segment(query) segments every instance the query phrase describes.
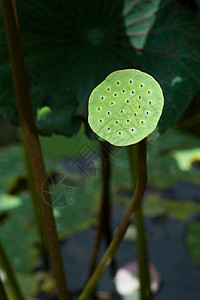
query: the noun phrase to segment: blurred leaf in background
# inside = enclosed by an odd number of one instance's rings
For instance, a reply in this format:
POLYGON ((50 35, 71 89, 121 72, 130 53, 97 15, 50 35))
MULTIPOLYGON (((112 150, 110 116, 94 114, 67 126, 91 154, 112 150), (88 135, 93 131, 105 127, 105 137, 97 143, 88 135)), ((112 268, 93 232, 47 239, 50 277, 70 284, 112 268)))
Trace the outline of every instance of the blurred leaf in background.
MULTIPOLYGON (((37 232, 37 225, 35 220, 30 196, 27 189, 26 174, 24 163, 23 148, 19 145, 12 145, 0 148, 0 163, 2 171, 0 175, 0 214, 3 218, 0 223, 1 240, 9 260, 26 295, 36 292, 38 287, 38 281, 42 280, 37 278, 36 274, 31 272, 37 267, 39 260, 39 240, 37 232), (7 193, 11 190, 15 190, 17 194, 11 195, 7 193), (23 186, 21 186, 21 180, 23 177, 23 186)), ((71 139, 62 137, 59 141, 52 138, 42 138, 49 141, 42 141, 42 148, 45 155, 45 163, 48 174, 64 174, 66 178, 72 178, 73 186, 77 191, 73 202, 68 200, 66 207, 54 207, 54 214, 60 240, 66 239, 74 232, 84 230, 95 224, 94 216, 97 210, 98 202, 94 200, 98 193, 96 189, 92 188, 93 184, 97 187, 99 183, 99 179, 98 172, 96 178, 90 176, 87 182, 79 180, 75 173, 71 175, 66 167, 65 160, 70 161, 73 153, 74 160, 77 149, 78 141, 82 141, 85 144, 89 143, 92 151, 96 150, 96 142, 90 141, 86 137, 82 131, 72 138, 73 144, 67 150, 67 145, 71 139)), ((57 194, 52 193, 52 202, 55 203, 57 194)), ((51 191, 55 191, 51 184, 51 191)), ((46 292, 46 284, 44 289, 46 292)), ((69 192, 70 187, 67 187, 69 192)))
MULTIPOLYGON (((56 133, 68 136, 74 135, 78 130, 82 121, 86 123, 86 128, 88 132, 87 117, 87 102, 90 91, 111 72, 118 69, 129 68, 138 68, 154 76, 159 82, 163 88, 166 101, 163 114, 159 124, 159 132, 163 133, 168 127, 176 123, 181 116, 200 86, 200 47, 199 38, 200 16, 200 3, 195 1, 152 0, 148 1, 128 0, 110 0, 96 1, 90 0, 62 1, 32 0, 28 1, 17 0, 17 6, 30 88, 34 114, 39 133, 45 135, 56 133), (43 113, 38 115, 41 108, 43 113)), ((11 121, 15 124, 19 123, 13 96, 12 81, 2 20, 0 15, 0 41, 1 45, 0 56, 0 102, 1 112, 11 121)))

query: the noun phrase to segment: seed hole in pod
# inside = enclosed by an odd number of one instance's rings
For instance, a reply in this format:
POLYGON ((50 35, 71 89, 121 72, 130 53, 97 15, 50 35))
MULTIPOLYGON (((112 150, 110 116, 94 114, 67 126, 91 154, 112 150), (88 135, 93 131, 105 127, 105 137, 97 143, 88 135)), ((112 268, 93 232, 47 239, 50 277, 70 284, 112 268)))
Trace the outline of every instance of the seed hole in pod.
POLYGON ((142 124, 144 124, 144 121, 142 120, 139 122, 142 124))
POLYGON ((146 92, 149 94, 151 94, 151 91, 149 90, 146 92))
POLYGON ((115 93, 114 95, 116 98, 117 94, 117 93, 115 93))
POLYGON ((120 112, 123 113, 124 113, 124 109, 120 109, 120 112))
POLYGON ((98 107, 97 110, 100 111, 101 109, 101 107, 98 107))
POLYGON ((101 99, 104 100, 106 98, 103 96, 101 96, 101 99))
POLYGON ((149 115, 151 113, 149 111, 145 111, 145 115, 149 115))
POLYGON ((134 132, 136 130, 133 128, 131 128, 131 132, 134 132))
POLYGON ((116 84, 119 85, 120 83, 120 81, 117 81, 116 84))
POLYGON ((118 124, 119 124, 119 120, 116 120, 115 123, 118 124))
POLYGON ((152 103, 151 99, 148 103, 149 103, 150 106, 152 103))
POLYGON ((142 97, 141 96, 138 97, 141 101, 142 97))
POLYGON ((114 101, 111 101, 110 104, 113 105, 114 103, 114 101))
POLYGON ((139 110, 141 107, 141 105, 138 105, 139 110))
POLYGON ((143 86, 144 88, 144 84, 140 84, 141 89, 143 86))
POLYGON ((124 94, 126 92, 124 88, 122 91, 124 94))
POLYGON ((102 117, 101 119, 100 117, 99 122, 102 123, 103 121, 102 117))
POLYGON ((107 91, 110 91, 110 88, 108 86, 107 91))
POLYGON ((111 127, 108 126, 107 129, 109 132, 111 129, 111 127))
POLYGON ((111 115, 111 112, 109 111, 106 113, 109 115, 111 115))
POLYGON ((122 131, 119 131, 118 134, 121 135, 122 133, 122 131))
POLYGON ((134 116, 137 116, 137 113, 134 113, 134 116))
POLYGON ((130 78, 129 83, 132 84, 133 82, 132 78, 131 80, 130 78))
POLYGON ((126 103, 130 103, 130 100, 128 99, 127 98, 126 103))
POLYGON ((129 123, 130 121, 130 119, 127 119, 126 122, 129 123))
POLYGON ((134 94, 136 92, 133 90, 132 89, 131 94, 134 94))

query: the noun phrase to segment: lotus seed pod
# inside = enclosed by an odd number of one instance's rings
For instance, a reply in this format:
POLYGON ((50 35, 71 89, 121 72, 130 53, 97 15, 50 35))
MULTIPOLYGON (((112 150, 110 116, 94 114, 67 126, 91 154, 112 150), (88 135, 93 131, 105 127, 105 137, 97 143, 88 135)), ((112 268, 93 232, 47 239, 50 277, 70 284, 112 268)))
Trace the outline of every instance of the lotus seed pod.
POLYGON ((161 87, 153 77, 146 73, 133 69, 114 71, 100 84, 93 90, 89 98, 89 111, 88 122, 93 131, 100 137, 106 140, 116 146, 125 146, 137 143, 153 132, 156 127, 161 115, 164 103, 164 99, 161 87))

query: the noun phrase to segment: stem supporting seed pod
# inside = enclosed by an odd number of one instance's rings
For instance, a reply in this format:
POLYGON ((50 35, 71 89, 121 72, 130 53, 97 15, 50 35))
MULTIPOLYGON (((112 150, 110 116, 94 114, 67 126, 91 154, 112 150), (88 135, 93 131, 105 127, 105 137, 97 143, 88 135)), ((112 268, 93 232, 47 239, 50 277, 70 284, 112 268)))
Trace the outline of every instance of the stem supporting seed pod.
MULTIPOLYGON (((79 300, 86 300, 93 290, 99 279, 113 258, 120 244, 127 229, 134 217, 136 212, 140 205, 146 188, 147 182, 146 151, 146 138, 156 127, 161 115, 164 103, 164 99, 161 87, 153 77, 136 69, 128 70, 122 70, 112 73, 99 85, 92 92, 89 99, 89 112, 88 121, 93 131, 102 138, 114 145, 119 146, 126 146, 137 143, 137 168, 138 178, 135 192, 128 209, 118 229, 105 253, 95 271, 79 297, 79 300), (101 105, 101 110, 98 110, 99 105, 101 105)), ((148 262, 143 263, 143 256, 139 261, 140 278, 141 283, 141 299, 146 300, 152 300, 152 295, 150 289, 148 274, 144 274, 148 268, 148 262)), ((141 234, 142 246, 145 246, 144 237, 144 229, 137 232, 141 234)), ((142 216, 139 217, 141 222, 142 216)))

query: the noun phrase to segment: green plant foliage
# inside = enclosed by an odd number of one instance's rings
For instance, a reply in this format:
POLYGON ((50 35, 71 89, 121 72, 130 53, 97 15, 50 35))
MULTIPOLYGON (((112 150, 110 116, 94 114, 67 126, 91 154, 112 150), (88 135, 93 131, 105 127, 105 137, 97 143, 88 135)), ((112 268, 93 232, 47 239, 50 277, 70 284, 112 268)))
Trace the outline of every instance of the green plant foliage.
POLYGON ((2 193, 6 193, 7 192, 9 188, 13 183, 14 178, 18 177, 20 173, 21 176, 25 176, 25 167, 23 163, 23 153, 21 147, 20 147, 16 145, 12 146, 8 146, 0 149, 0 162, 1 168, 3 171, 3 176, 0 176, 0 189, 2 193))
POLYGON ((200 148, 192 148, 194 149, 174 151, 174 155, 173 155, 176 160, 178 165, 180 169, 180 170, 185 171, 189 171, 192 165, 192 163, 200 161, 200 148))
POLYGON ((200 47, 198 35, 200 23, 200 5, 199 8, 195 5, 195 1, 161 1, 157 12, 155 21, 149 33, 144 46, 142 58, 143 68, 158 79, 163 89, 166 100, 166 104, 163 111, 162 117, 159 124, 159 131, 163 133, 167 128, 176 123, 187 107, 200 86, 200 57, 199 55, 200 47))
POLYGON ((161 115, 164 102, 163 94, 159 85, 153 77, 138 70, 130 69, 128 70, 122 70, 111 73, 103 82, 94 89, 89 98, 89 123, 93 131, 112 144, 118 146, 125 146, 137 143, 151 133, 156 127, 159 119, 161 115))
MULTIPOLYGON (((1 234, 1 239, 9 259, 15 271, 21 273, 28 273, 35 265, 38 254, 37 248, 33 246, 38 244, 37 225, 35 221, 30 195, 28 191, 24 191, 16 195, 9 196, 6 192, 15 179, 22 175, 25 176, 25 168, 23 158, 23 149, 19 146, 16 145, 7 147, 1 149, 0 154, 0 164, 4 172, 4 176, 0 176, 0 213, 8 213, 8 216, 2 224, 0 228, 1 234), (14 242, 12 237, 15 237, 14 242)), ((94 177, 86 185, 82 184, 74 178, 72 178, 72 174, 68 174, 60 160, 61 153, 54 153, 52 149, 51 154, 54 158, 46 158, 46 168, 51 172, 56 169, 57 172, 64 174, 66 178, 72 179, 73 187, 68 186, 70 182, 68 181, 65 186, 61 184, 56 186, 59 190, 60 194, 56 193, 56 187, 51 185, 51 189, 52 203, 55 203, 54 214, 56 221, 58 234, 61 239, 65 239, 69 235, 78 230, 84 230, 94 224, 94 216, 98 208, 97 188, 99 184, 99 176, 94 177), (66 198, 64 207, 56 207, 57 199, 63 193, 69 197, 72 187, 77 191, 73 200, 66 198), (97 197, 97 201, 93 200, 97 197), (91 184, 94 188, 91 189, 91 184)), ((62 145, 60 140, 60 148, 64 148, 65 143, 62 145)))
POLYGON ((43 154, 48 157, 50 157, 56 159, 61 159, 65 157, 73 157, 81 154, 82 153, 86 155, 97 149, 98 149, 99 145, 97 141, 89 139, 85 134, 84 126, 82 125, 78 133, 72 137, 68 138, 64 136, 57 135, 53 135, 50 137, 46 137, 40 136, 40 141, 42 148, 43 154), (84 149, 86 149, 86 152, 84 152, 84 149))
POLYGON ((195 262, 197 265, 199 269, 200 267, 200 241, 199 237, 200 233, 200 220, 198 219, 190 223, 187 229, 186 234, 185 240, 191 257, 195 262))
MULTIPOLYGON (((184 1, 162 0, 139 1, 135 0, 97 0, 61 1, 33 0, 27 1, 17 0, 17 6, 32 102, 37 127, 40 134, 49 135, 56 133, 71 136, 77 132, 82 120, 87 124, 87 103, 90 92, 110 73, 119 69, 134 68, 140 69, 152 75, 159 81, 164 91, 166 102, 163 114, 159 123, 159 131, 163 132, 179 119, 199 87, 200 70, 199 43, 199 33, 200 21, 199 6, 184 1), (49 107, 49 112, 37 120, 37 111, 44 107, 49 107)), ((12 81, 3 27, 2 16, 0 16, 0 102, 1 112, 11 121, 15 124, 19 123, 15 104, 13 98, 12 81)))
POLYGON ((37 256, 37 252, 34 246, 37 242, 37 233, 32 211, 32 207, 27 193, 20 196, 22 203, 22 205, 10 211, 10 217, 8 217, 1 227, 1 239, 7 254, 8 258, 12 265, 14 270, 19 272, 26 273, 30 272, 34 266, 36 262, 37 256), (15 236, 14 241, 12 240, 15 236))
POLYGON ((193 148, 199 148, 199 138, 198 138, 187 133, 172 129, 167 132, 167 133, 160 137, 157 142, 149 145, 148 150, 148 159, 149 157, 148 165, 148 169, 149 181, 154 183, 156 186, 165 187, 178 182, 182 181, 191 182, 197 185, 199 185, 200 170, 192 167, 192 162, 190 159, 190 166, 187 170, 182 167, 186 165, 186 163, 188 167, 188 157, 184 154, 191 153, 193 148), (175 153, 182 157, 185 162, 180 165, 180 161, 175 153))
MULTIPOLYGON (((190 165, 190 169, 186 171, 180 168, 178 161, 174 159, 174 155, 175 151, 181 153, 186 151, 189 152, 193 147, 198 148, 199 146, 199 138, 198 138, 187 133, 172 129, 163 135, 154 143, 148 142, 148 178, 149 184, 154 186, 160 189, 166 188, 173 184, 180 182, 185 182, 192 183, 199 186, 200 170, 195 168, 190 165)), ((112 184, 116 186, 117 192, 113 198, 119 198, 118 201, 125 193, 126 195, 128 189, 130 189, 130 185, 129 166, 127 159, 126 149, 120 148, 121 149, 113 161, 113 173, 112 184), (118 170, 124 175, 118 178, 115 174, 117 174, 118 170)), ((130 201, 130 198, 128 198, 128 205, 130 201)))
POLYGON ((183 203, 182 201, 177 200, 165 199, 165 198, 161 200, 159 196, 155 194, 151 194, 153 195, 149 195, 144 203, 144 214, 153 216, 158 215, 165 215, 178 220, 183 221, 190 217, 196 212, 200 212, 200 204, 189 201, 189 199, 183 203))
POLYGON ((9 195, 2 193, 0 193, 0 213, 2 212, 11 210, 21 205, 22 203, 21 199, 20 198, 20 197, 13 195, 9 195))

